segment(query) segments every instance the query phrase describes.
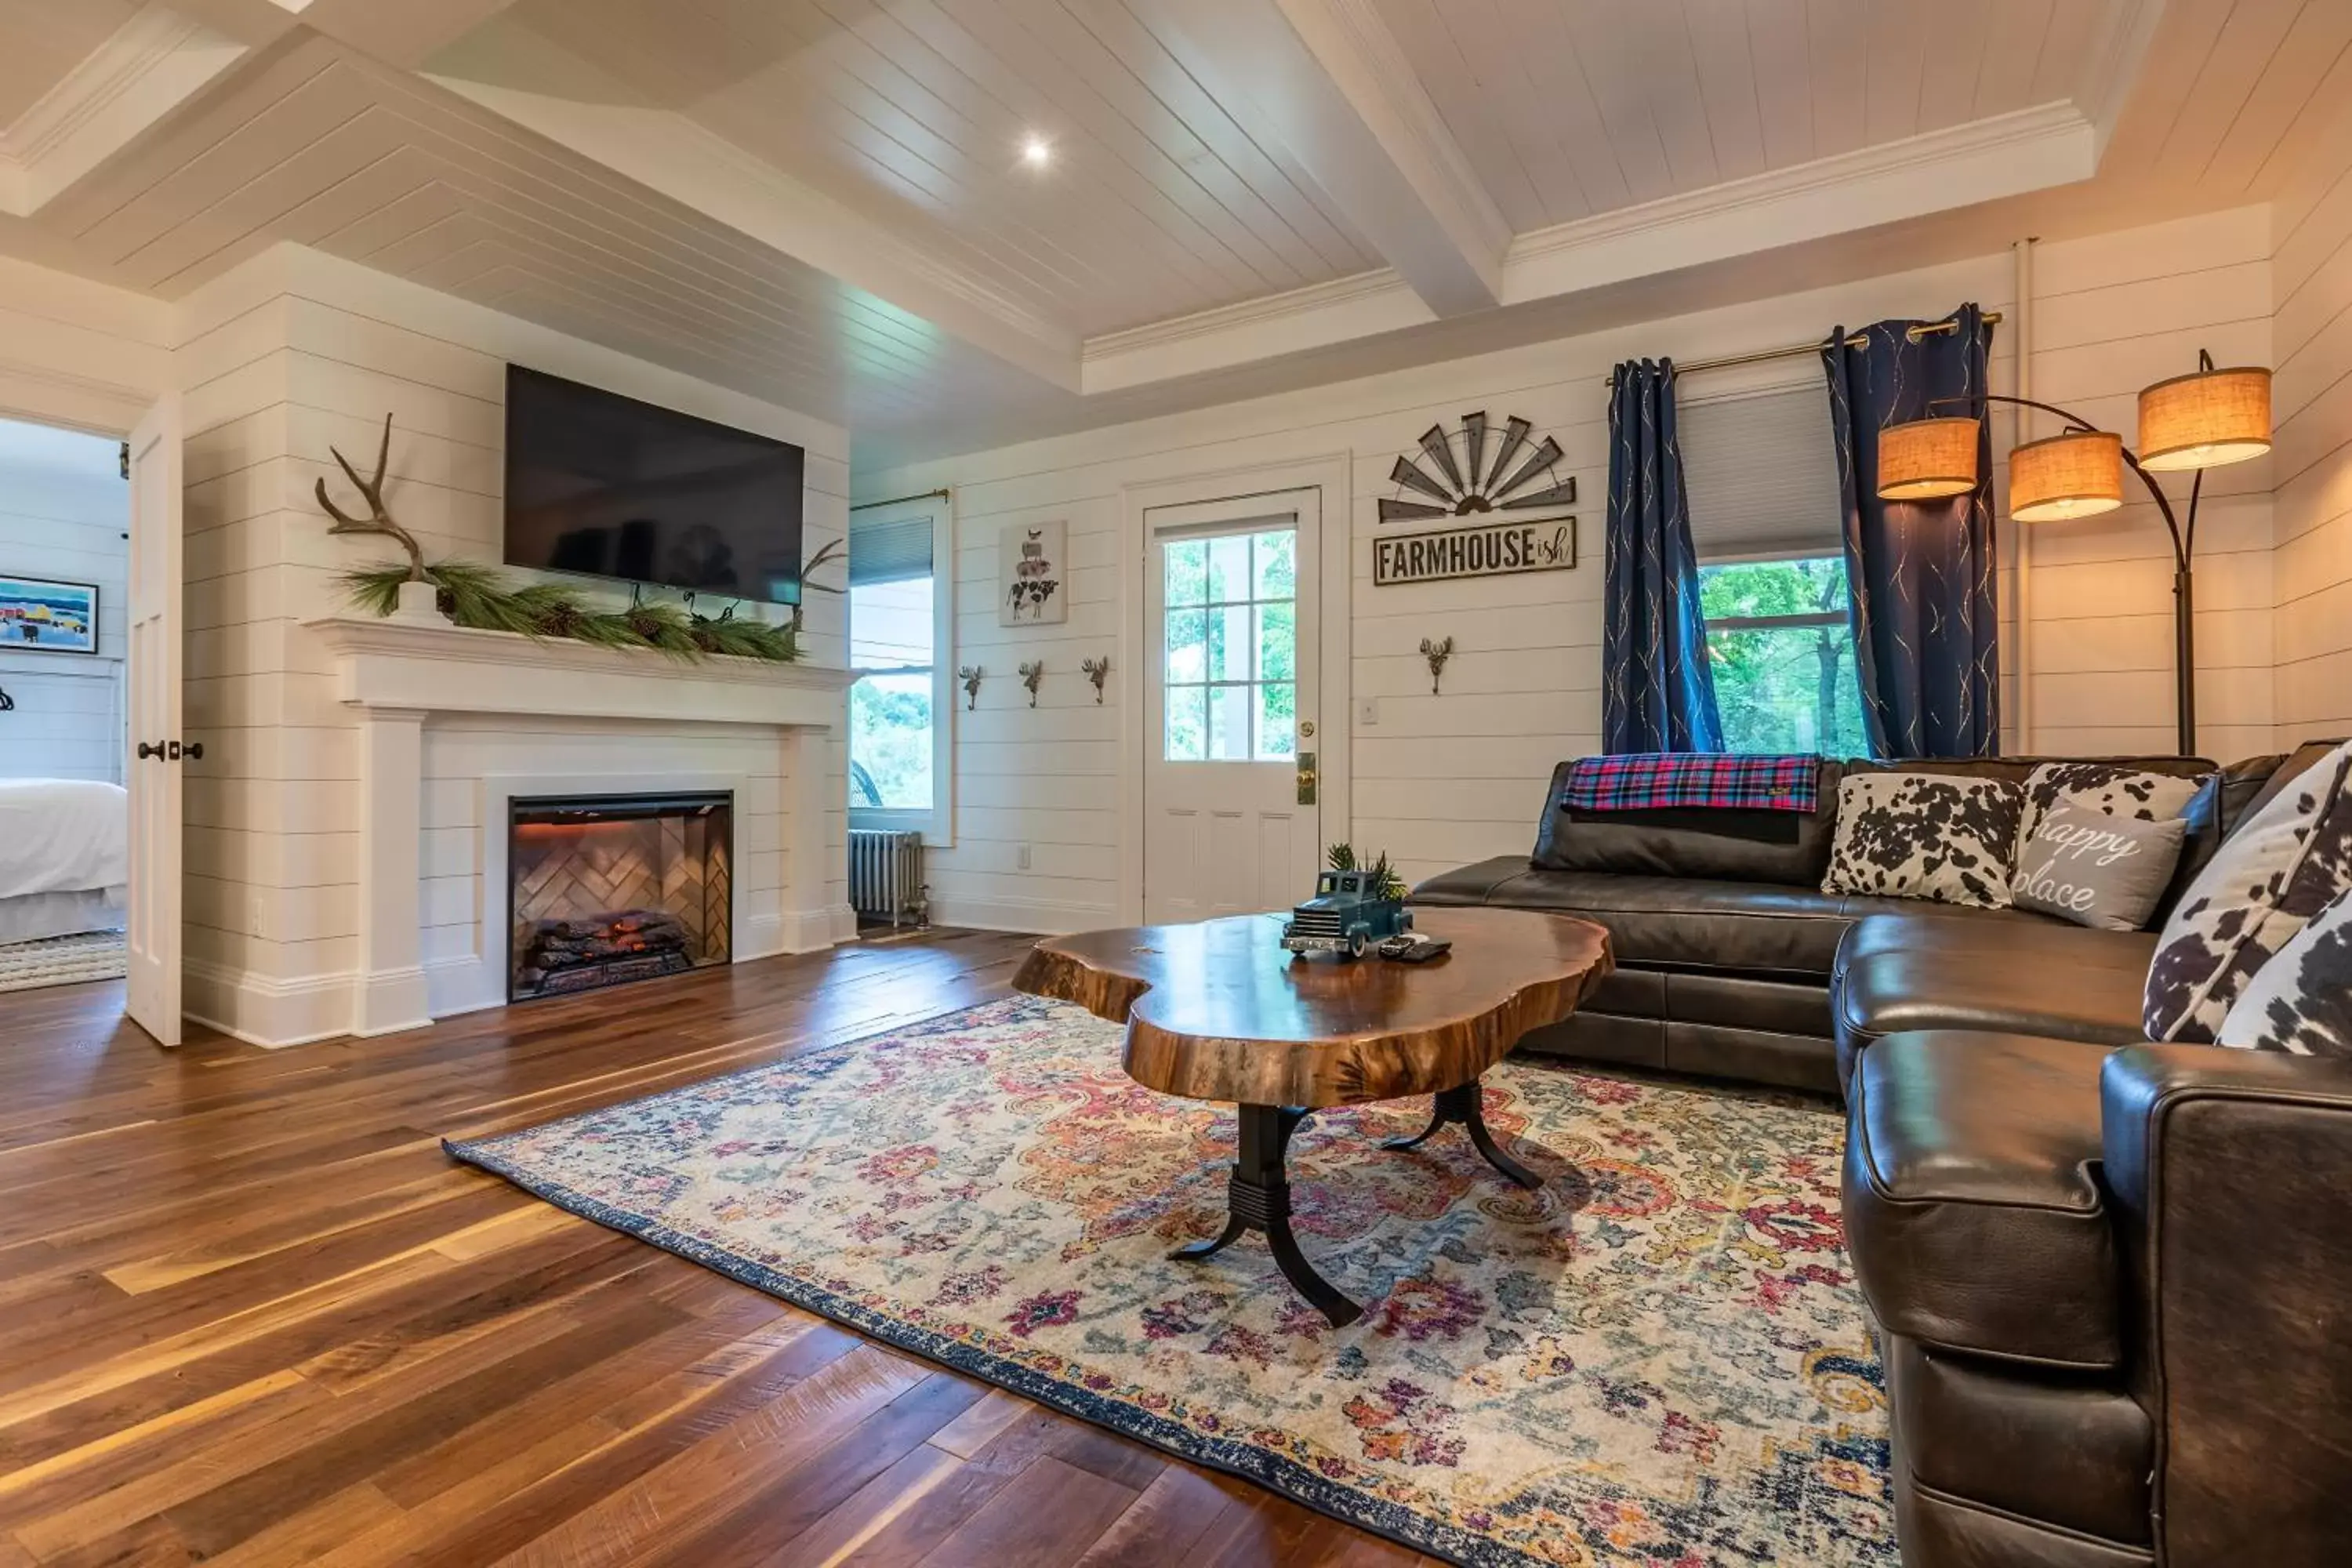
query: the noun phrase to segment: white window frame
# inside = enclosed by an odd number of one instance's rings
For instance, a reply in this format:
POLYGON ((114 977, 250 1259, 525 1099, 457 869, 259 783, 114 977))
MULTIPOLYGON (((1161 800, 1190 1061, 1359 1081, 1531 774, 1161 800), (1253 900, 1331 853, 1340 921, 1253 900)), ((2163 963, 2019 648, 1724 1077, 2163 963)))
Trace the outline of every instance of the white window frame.
MULTIPOLYGON (((848 826, 853 828, 921 832, 926 847, 945 847, 954 845, 954 736, 957 714, 955 631, 956 570, 954 500, 932 497, 869 509, 854 514, 852 522, 884 523, 927 516, 932 523, 933 652, 930 668, 933 703, 932 757, 933 804, 929 809, 849 806, 848 826)), ((845 617, 850 647, 856 644, 855 616, 845 584, 845 617)), ((844 720, 845 792, 855 743, 844 720)), ((853 668, 857 677, 895 672, 853 668)))

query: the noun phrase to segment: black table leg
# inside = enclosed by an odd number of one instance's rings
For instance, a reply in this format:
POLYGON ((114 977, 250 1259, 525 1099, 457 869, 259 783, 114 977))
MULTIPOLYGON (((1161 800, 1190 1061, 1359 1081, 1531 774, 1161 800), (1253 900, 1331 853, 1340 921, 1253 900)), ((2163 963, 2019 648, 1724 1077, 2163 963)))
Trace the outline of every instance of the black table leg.
POLYGON ((1474 1145, 1486 1160, 1517 1184, 1531 1190, 1541 1186, 1540 1178, 1501 1151, 1483 1120, 1481 1084, 1475 1080, 1436 1094, 1433 1120, 1423 1132, 1412 1137, 1389 1140, 1381 1145, 1388 1150, 1408 1150, 1426 1141, 1447 1124, 1464 1124, 1474 1145))
POLYGON ((1363 1310, 1319 1276, 1300 1251, 1291 1229, 1289 1191, 1285 1163, 1287 1142, 1295 1129, 1312 1113, 1303 1109, 1245 1104, 1239 1106, 1239 1156, 1233 1168, 1229 1186, 1229 1217, 1219 1237, 1181 1247, 1170 1256, 1179 1260, 1199 1260, 1216 1253, 1250 1229, 1265 1234, 1277 1267, 1294 1288, 1336 1327, 1344 1327, 1361 1317, 1363 1310))

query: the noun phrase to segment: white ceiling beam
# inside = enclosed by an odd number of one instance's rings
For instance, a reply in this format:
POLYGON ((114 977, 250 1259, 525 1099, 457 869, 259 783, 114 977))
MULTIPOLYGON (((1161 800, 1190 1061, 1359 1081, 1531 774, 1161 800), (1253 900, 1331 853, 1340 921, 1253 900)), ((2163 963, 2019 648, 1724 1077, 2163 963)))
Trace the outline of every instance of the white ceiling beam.
POLYGON ((526 26, 498 25, 478 31, 437 59, 423 79, 694 210, 1065 392, 1079 391, 1081 341, 1076 331, 1037 315, 953 269, 913 243, 671 110, 644 103, 593 65, 526 26))
POLYGON ((163 5, 150 4, 138 12, 0 134, 0 211, 24 217, 34 214, 198 93, 248 53, 248 44, 163 5))
POLYGON ((1143 0, 1139 8, 1164 44, 1246 127, 1277 138, 1343 214, 1437 316, 1451 316, 1493 307, 1502 299, 1503 259, 1512 233, 1371 0, 1143 0))

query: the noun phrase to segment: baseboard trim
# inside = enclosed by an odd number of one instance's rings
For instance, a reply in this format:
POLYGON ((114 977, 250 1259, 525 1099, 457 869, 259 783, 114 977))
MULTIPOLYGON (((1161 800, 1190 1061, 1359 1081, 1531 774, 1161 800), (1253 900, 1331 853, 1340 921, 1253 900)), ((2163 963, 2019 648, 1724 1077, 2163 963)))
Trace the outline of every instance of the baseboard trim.
POLYGON ((288 980, 236 970, 200 960, 185 959, 183 963, 183 1016, 246 1043, 268 1048, 279 1048, 352 1036, 355 973, 348 972, 288 980))
POLYGON ((1108 905, 1091 905, 1013 899, 971 899, 948 898, 934 900, 929 913, 933 925, 1021 934, 1059 934, 1118 925, 1115 910, 1108 905))

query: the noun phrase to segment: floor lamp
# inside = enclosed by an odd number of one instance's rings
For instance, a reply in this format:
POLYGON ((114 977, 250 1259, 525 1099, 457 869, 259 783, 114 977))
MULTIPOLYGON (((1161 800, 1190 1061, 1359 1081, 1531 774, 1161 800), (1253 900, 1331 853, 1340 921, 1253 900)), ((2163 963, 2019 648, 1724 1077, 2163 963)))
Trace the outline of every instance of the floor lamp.
MULTIPOLYGON (((2198 372, 2152 384, 2138 395, 2140 452, 2126 448, 2119 435, 2099 430, 2078 416, 2047 403, 1991 393, 1933 399, 1928 406, 2000 403, 2048 412, 2066 422, 2061 435, 2016 446, 2010 453, 2010 516, 2020 523, 2067 521, 2111 510, 2123 505, 2123 468, 2128 465, 2152 496, 2170 535, 2175 559, 2176 673, 2179 745, 2183 756, 2196 753, 2193 559, 2203 470, 2259 457, 2272 447, 2271 370, 2258 367, 2218 368, 2202 350, 2198 372), (2195 469, 2185 521, 2178 516, 2155 474, 2195 469)), ((1879 499, 1902 502, 1945 499, 1967 493, 1977 486, 1979 414, 1973 416, 1933 416, 1887 426, 1879 432, 1879 499)))

